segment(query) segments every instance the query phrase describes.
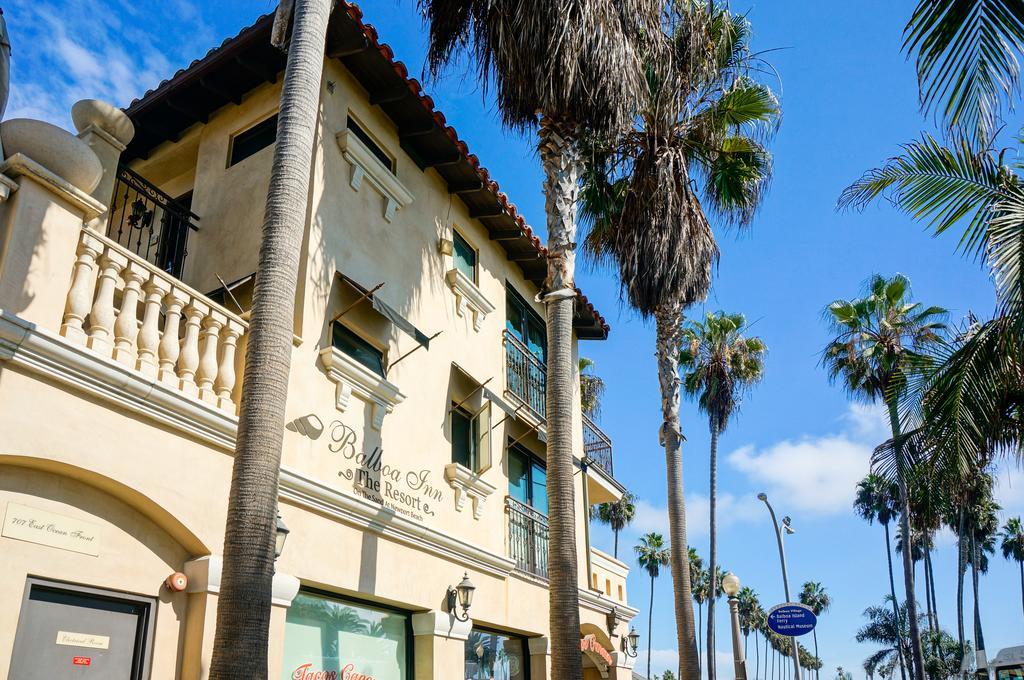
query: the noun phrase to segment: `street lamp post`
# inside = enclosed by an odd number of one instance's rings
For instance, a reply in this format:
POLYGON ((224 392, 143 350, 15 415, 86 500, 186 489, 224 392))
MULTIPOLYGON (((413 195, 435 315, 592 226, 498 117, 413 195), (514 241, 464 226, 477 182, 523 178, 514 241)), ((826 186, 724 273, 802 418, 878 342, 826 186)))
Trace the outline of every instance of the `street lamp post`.
MULTIPOLYGON (((759 493, 757 497, 765 504, 770 513, 776 535, 781 565, 786 603, 791 602, 783 540, 783 534, 773 508, 769 502, 765 493, 759 493)), ((801 671, 799 657, 799 647, 796 637, 791 637, 794 668, 794 680, 801 680, 801 671)), ((794 534, 789 516, 783 518, 783 526, 787 534, 794 534)))
POLYGON ((735 680, 747 680, 746 668, 742 642, 737 596, 740 590, 740 580, 734 573, 727 573, 723 579, 722 584, 722 590, 728 597, 728 602, 731 614, 732 634, 735 674, 735 680))

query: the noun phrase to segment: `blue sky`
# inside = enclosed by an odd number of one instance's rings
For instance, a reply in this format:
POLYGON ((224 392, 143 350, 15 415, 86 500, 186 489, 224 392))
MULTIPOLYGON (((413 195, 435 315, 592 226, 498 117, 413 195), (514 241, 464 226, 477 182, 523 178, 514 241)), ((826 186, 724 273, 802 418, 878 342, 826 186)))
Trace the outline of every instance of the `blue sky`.
MULTIPOLYGON (((720 444, 720 542, 721 564, 738 574, 769 605, 784 600, 769 517, 754 495, 767 490, 780 514, 791 514, 798 532, 786 542, 794 590, 805 580, 821 580, 835 600, 832 610, 819 621, 819 645, 829 679, 840 664, 862 677, 861 662, 874 648, 853 641, 864 607, 880 603, 887 589, 882 529, 857 520, 849 509, 855 483, 866 472, 871 448, 886 437, 877 409, 849 403, 841 390, 830 386, 817 360, 827 338, 820 313, 833 298, 854 295, 868 274, 902 272, 911 278, 917 298, 949 308, 955 320, 971 309, 986 316, 993 307, 992 286, 982 269, 954 253, 954 238, 933 239, 919 227, 882 204, 861 214, 836 213, 835 200, 844 186, 918 134, 925 124, 918 110, 912 66, 900 55, 901 29, 911 8, 904 3, 881 2, 831 3, 789 0, 732 5, 750 13, 757 49, 781 48, 767 55, 780 75, 784 120, 774 145, 775 177, 766 205, 748 234, 718 233, 723 255, 710 298, 694 315, 719 308, 746 314, 770 348, 765 380, 750 396, 720 444)), ((123 105, 275 6, 271 0, 139 3, 116 0, 15 0, 4 7, 13 42, 13 89, 7 117, 37 117, 70 127, 68 109, 77 98, 98 97, 123 105)), ((610 340, 582 346, 608 384, 601 425, 614 438, 617 477, 641 497, 637 522, 622 536, 624 560, 641 532, 666 529, 663 456, 657 440, 659 409, 651 327, 622 309, 610 274, 584 270, 579 277, 582 287, 614 326, 610 340)), ((532 140, 503 131, 491 106, 463 67, 426 86, 448 118, 534 226, 544 228, 541 177, 532 140)), ((981 604, 990 656, 1001 647, 1024 642, 1018 573, 998 556, 982 583, 981 604)), ((708 427, 690 403, 684 406, 685 464, 691 544, 707 554, 708 427)), ((363 2, 365 14, 414 74, 423 67, 424 31, 412 0, 363 2)), ((652 662, 655 672, 675 665, 671 586, 667 572, 656 584, 652 662)), ((935 558, 940 623, 955 632, 955 555, 949 535, 942 535, 935 558)), ((1024 475, 1013 469, 1001 473, 998 494, 1007 515, 1024 513, 1024 475)), ((648 580, 635 570, 629 584, 631 601, 643 610, 636 622, 646 648, 648 580)), ((721 603, 718 636, 721 678, 731 678, 728 630, 721 603)), ((611 534, 598 528, 594 542, 611 548, 611 534)))

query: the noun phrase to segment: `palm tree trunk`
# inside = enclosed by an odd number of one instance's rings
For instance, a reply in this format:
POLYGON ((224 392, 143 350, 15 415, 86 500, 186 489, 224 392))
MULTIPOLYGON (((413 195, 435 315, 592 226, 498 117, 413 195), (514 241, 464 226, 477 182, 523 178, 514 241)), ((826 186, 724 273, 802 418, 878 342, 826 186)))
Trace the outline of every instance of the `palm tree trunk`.
MULTIPOLYGON (((900 497, 900 524, 903 537, 902 546, 902 560, 907 609, 914 680, 925 680, 923 650, 922 646, 914 581, 913 563, 911 549, 912 535, 910 527, 910 508, 902 446, 897 446, 897 478, 900 497)), ((888 405, 890 423, 894 440, 898 440, 901 435, 901 428, 895 401, 891 400, 888 405)))
POLYGON ((650 598, 648 631, 647 670, 646 677, 651 678, 651 662, 652 636, 653 615, 654 589, 655 578, 652 572, 651 577, 650 598))
POLYGON ((930 549, 926 544, 925 566, 927 578, 928 597, 930 598, 933 623, 933 632, 937 633, 940 629, 937 607, 937 600, 935 592, 935 579, 933 565, 930 549))
POLYGON ((716 680, 715 645, 715 608, 717 597, 717 541, 716 531, 717 455, 719 428, 717 421, 712 417, 710 452, 710 479, 709 514, 710 518, 709 579, 709 592, 706 649, 707 647, 706 663, 708 680, 716 680))
POLYGON ((211 680, 266 678, 278 491, 278 484, 294 324, 295 286, 308 206, 308 191, 323 69, 326 27, 332 3, 327 0, 295 0, 293 28, 281 95, 277 137, 263 225, 242 387, 238 429, 227 512, 213 654, 209 674, 211 680))
POLYGON ((548 234, 547 276, 544 299, 547 317, 548 363, 546 376, 547 470, 549 512, 549 620, 550 624, 552 677, 582 680, 578 594, 579 566, 576 549, 573 444, 573 419, 575 366, 572 355, 572 322, 575 291, 574 286, 577 194, 579 159, 574 143, 575 127, 544 116, 541 121, 539 131, 539 151, 545 175, 544 185, 548 234))
POLYGON ((613 556, 617 559, 618 546, 619 538, 619 530, 615 528, 614 533, 614 547, 613 556))
MULTIPOLYGON (((816 634, 816 628, 811 632, 813 633, 814 651, 816 659, 821 659, 818 655, 818 644, 816 634)), ((820 680, 820 664, 819 667, 815 669, 815 674, 816 680, 820 680)))
POLYGON ((963 604, 964 582, 964 575, 966 567, 966 547, 964 543, 965 519, 965 514, 962 506, 959 511, 958 549, 957 558, 957 612, 958 640, 960 647, 961 662, 966 653, 966 647, 963 604))
POLYGON ((760 654, 759 652, 760 646, 755 634, 755 669, 754 680, 757 680, 760 670, 760 654))
POLYGON ((687 543, 681 444, 682 436, 679 418, 680 384, 678 373, 678 355, 679 331, 682 320, 682 308, 680 304, 670 304, 656 313, 656 350, 663 419, 660 436, 666 457, 667 492, 671 554, 671 570, 673 583, 679 662, 678 676, 682 680, 699 680, 700 674, 698 651, 695 634, 687 543))
POLYGON ((978 566, 980 562, 980 552, 977 545, 976 536, 972 528, 971 537, 972 565, 972 580, 974 619, 975 651, 977 659, 981 662, 984 657, 985 647, 980 614, 979 589, 979 579, 978 566))
POLYGON ((696 652, 697 656, 698 676, 703 672, 702 656, 701 653, 702 641, 701 637, 703 628, 703 604, 698 601, 698 619, 696 633, 697 637, 696 652))
POLYGON ((906 680, 906 664, 903 652, 903 642, 900 635, 900 613, 895 589, 890 532, 887 521, 883 525, 885 533, 885 550, 887 558, 888 568, 888 572, 894 619, 897 623, 897 648, 901 680, 906 680))
POLYGON ((1021 593, 1022 613, 1024 613, 1024 560, 1019 563, 1020 572, 1021 588, 1021 593))

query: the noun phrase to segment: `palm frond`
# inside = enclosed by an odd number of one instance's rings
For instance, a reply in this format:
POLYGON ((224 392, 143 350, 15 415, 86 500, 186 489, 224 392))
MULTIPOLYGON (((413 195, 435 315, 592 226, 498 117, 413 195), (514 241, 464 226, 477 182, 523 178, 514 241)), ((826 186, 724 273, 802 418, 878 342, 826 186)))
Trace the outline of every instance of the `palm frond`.
POLYGON ((1004 105, 1012 106, 1020 84, 1018 59, 1024 46, 1024 5, 1018 0, 920 0, 905 29, 904 51, 915 57, 922 107, 939 115, 948 128, 964 130, 981 141, 990 139, 1000 119, 1004 105))
POLYGON ((1016 179, 989 150, 976 151, 965 137, 958 137, 948 147, 927 133, 920 140, 904 145, 902 154, 889 159, 884 166, 869 171, 842 192, 837 207, 862 209, 878 197, 884 196, 898 209, 915 219, 925 221, 935 234, 941 234, 964 219, 967 223, 959 245, 966 253, 983 254, 987 224, 993 213, 995 202, 1012 196, 1009 185, 1016 184, 1016 179))

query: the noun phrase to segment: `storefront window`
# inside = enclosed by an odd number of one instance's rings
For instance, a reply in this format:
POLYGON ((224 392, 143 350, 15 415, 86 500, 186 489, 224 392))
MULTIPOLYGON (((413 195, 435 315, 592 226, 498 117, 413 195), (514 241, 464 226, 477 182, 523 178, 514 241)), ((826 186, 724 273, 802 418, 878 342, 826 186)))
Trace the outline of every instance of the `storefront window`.
POLYGON ((368 678, 374 680, 409 680, 408 653, 408 615, 349 602, 304 591, 299 594, 287 612, 283 674, 284 680, 342 680, 348 678, 368 678))
POLYGON ((529 680, 528 659, 525 639, 477 629, 473 629, 465 645, 465 680, 529 680))

